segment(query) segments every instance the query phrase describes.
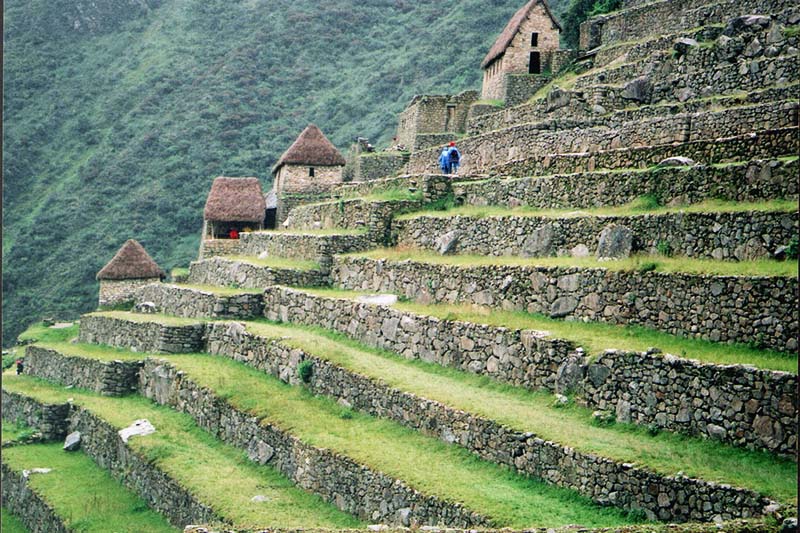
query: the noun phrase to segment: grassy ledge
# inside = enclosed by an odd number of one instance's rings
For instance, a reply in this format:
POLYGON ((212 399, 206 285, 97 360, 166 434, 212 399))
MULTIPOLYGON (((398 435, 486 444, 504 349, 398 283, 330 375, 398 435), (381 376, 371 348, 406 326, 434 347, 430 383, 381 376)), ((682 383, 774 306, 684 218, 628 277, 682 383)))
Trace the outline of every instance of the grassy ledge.
POLYGON ((170 355, 135 352, 126 349, 97 344, 45 342, 40 342, 35 345, 37 346, 55 351, 63 355, 77 357, 92 359, 107 362, 116 360, 125 361, 141 361, 149 357, 168 358, 170 355))
POLYGON ((613 271, 650 271, 666 273, 701 275, 770 277, 798 277, 798 263, 794 261, 778 261, 767 259, 734 262, 656 255, 636 255, 625 259, 601 261, 593 257, 576 258, 572 257, 551 257, 525 258, 514 256, 453 255, 443 256, 431 251, 411 248, 384 248, 358 253, 348 254, 344 257, 362 257, 375 260, 382 259, 393 261, 410 261, 429 264, 465 267, 504 266, 579 268, 600 268, 613 271))
POLYGON ((105 532, 112 531, 120 533, 146 531, 155 533, 179 531, 170 526, 164 518, 148 508, 143 500, 124 487, 83 453, 65 453, 60 443, 17 446, 3 450, 3 462, 19 473, 24 469, 51 468, 51 472, 44 474, 32 474, 27 483, 49 503, 71 531, 92 532, 105 532))
POLYGON ((0 530, 4 533, 28 533, 28 529, 23 524, 19 518, 12 514, 4 507, 0 507, 0 530))
POLYGON ((726 213, 749 212, 797 212, 797 200, 773 200, 765 202, 736 202, 720 200, 708 200, 694 204, 674 207, 660 206, 654 197, 643 196, 624 206, 583 209, 543 209, 527 206, 512 208, 500 206, 485 206, 465 205, 442 211, 419 211, 398 216, 400 220, 423 217, 446 218, 457 216, 476 218, 501 217, 538 217, 563 219, 581 217, 654 215, 674 213, 726 213))
POLYGON ((189 417, 165 407, 158 406, 141 397, 110 398, 79 389, 65 389, 35 378, 7 373, 3 375, 3 388, 30 396, 47 403, 64 403, 71 397, 75 404, 85 407, 117 428, 127 427, 136 419, 146 418, 155 426, 156 433, 131 439, 127 444, 167 473, 195 495, 199 500, 207 503, 219 514, 239 527, 297 528, 302 527, 341 528, 362 527, 363 523, 328 504, 318 497, 301 490, 271 467, 257 465, 248 460, 242 451, 222 443, 197 427, 189 417), (260 502, 250 501, 254 495, 265 495, 268 500, 260 502))
MULTIPOLYGON (((743 364, 765 369, 797 373, 798 358, 795 354, 753 348, 740 344, 722 344, 704 340, 680 337, 640 326, 607 324, 596 322, 568 321, 553 319, 544 315, 528 313, 523 311, 509 311, 468 304, 424 304, 406 301, 399 301, 391 307, 416 314, 433 316, 445 320, 456 320, 517 329, 528 329, 548 332, 552 337, 570 340, 582 347, 588 354, 598 354, 608 349, 615 349, 641 352, 656 347, 669 354, 715 364, 743 364)), ((353 299, 375 293, 319 288, 292 289, 323 297, 353 299)))
POLYGON ((190 289, 210 293, 219 296, 234 296, 246 294, 259 294, 263 293, 263 289, 257 288, 245 288, 231 287, 212 285, 201 284, 177 283, 173 283, 171 286, 183 289, 190 289))
POLYGON ((2 435, 2 443, 5 444, 19 441, 23 441, 36 433, 36 430, 14 421, 4 421, 0 427, 2 435))
POLYGON ((555 407, 551 393, 535 392, 495 382, 487 378, 417 360, 409 360, 386 351, 368 348, 341 335, 318 328, 278 325, 260 322, 246 324, 250 332, 270 338, 282 338, 283 342, 359 374, 381 380, 395 388, 500 422, 518 431, 535 433, 539 437, 618 461, 638 464, 665 475, 674 475, 681 471, 688 476, 752 489, 786 503, 795 503, 797 496, 797 464, 787 459, 782 459, 765 452, 756 452, 668 432, 652 435, 644 428, 626 424, 600 426, 592 419, 591 410, 574 405, 567 407, 555 407))
POLYGON ((305 235, 317 237, 330 236, 354 236, 361 235, 366 233, 366 229, 354 229, 332 228, 322 228, 320 229, 289 229, 273 230, 258 232, 254 233, 258 235, 271 235, 275 236, 286 235, 290 235, 294 236, 299 235, 305 235))
POLYGON ((311 260, 292 259, 286 258, 274 257, 260 258, 256 256, 233 255, 216 258, 232 262, 239 262, 248 264, 259 267, 265 267, 275 269, 292 270, 305 271, 318 270, 320 267, 319 263, 311 260))
POLYGON ((122 311, 103 311, 85 314, 84 317, 105 317, 134 322, 143 323, 153 322, 168 326, 188 326, 197 325, 206 322, 206 320, 200 319, 185 318, 161 314, 147 314, 122 311))
POLYGON ((79 324, 76 322, 71 326, 64 328, 54 328, 51 326, 47 326, 43 323, 36 323, 31 325, 22 333, 18 337, 18 341, 28 343, 37 341, 56 342, 64 342, 78 336, 79 324))

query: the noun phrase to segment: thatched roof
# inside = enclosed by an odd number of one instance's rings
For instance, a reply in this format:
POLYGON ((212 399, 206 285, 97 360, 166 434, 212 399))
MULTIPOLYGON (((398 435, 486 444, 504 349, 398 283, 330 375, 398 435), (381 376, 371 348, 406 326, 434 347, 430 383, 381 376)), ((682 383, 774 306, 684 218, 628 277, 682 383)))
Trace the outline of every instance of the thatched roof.
POLYGON ((132 239, 128 239, 111 260, 99 271, 96 277, 99 280, 122 280, 131 279, 164 278, 166 273, 158 266, 145 250, 140 243, 132 239))
POLYGON ((275 174, 284 164, 292 164, 318 166, 345 166, 345 159, 335 146, 331 143, 316 125, 310 124, 281 157, 271 171, 275 174))
POLYGON ((532 9, 538 4, 542 5, 555 26, 562 31, 562 27, 553 15, 546 0, 531 0, 515 13, 497 39, 482 63, 480 68, 485 68, 504 53, 519 30, 522 23, 529 15, 532 9))
POLYGON ((208 221, 227 222, 248 222, 259 223, 264 220, 266 207, 264 198, 259 180, 253 177, 242 178, 218 177, 214 180, 205 205, 204 214, 204 219, 208 221))

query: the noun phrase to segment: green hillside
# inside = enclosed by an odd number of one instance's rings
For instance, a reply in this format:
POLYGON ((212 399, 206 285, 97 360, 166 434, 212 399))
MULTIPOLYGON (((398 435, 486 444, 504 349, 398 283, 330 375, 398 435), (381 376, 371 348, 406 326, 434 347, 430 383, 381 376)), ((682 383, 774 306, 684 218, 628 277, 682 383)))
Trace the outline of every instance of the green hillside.
MULTIPOLYGON (((388 142, 396 125, 396 115, 416 93, 458 91, 479 86, 479 62, 522 0, 450 0, 435 3, 404 0, 329 0, 130 0, 80 1, 10 0, 5 3, 3 253, 3 344, 7 344, 30 322, 46 314, 68 318, 95 307, 98 286, 93 277, 127 238, 137 238, 165 270, 186 263, 196 256, 205 194, 215 176, 258 176, 267 187, 271 165, 308 122, 316 122, 342 151, 355 136, 365 136, 378 144, 388 142)), ((564 2, 550 2, 558 12, 564 2)))

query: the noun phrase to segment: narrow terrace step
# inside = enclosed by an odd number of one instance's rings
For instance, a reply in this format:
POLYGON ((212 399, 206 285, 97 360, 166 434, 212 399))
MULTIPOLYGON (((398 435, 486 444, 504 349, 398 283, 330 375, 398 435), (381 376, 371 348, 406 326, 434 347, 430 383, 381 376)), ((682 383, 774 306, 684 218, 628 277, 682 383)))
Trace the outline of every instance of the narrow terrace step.
POLYGON ((10 512, 5 506, 0 507, 0 529, 6 533, 29 533, 30 531, 17 516, 10 512))
POLYGON ((94 532, 98 533, 112 531, 123 533, 145 531, 156 533, 179 531, 169 525, 163 517, 145 507, 143 500, 121 485, 82 452, 64 453, 61 443, 22 445, 4 449, 2 456, 2 496, 4 509, 10 509, 30 531, 39 531, 51 533, 73 531, 94 532), (35 473, 37 469, 47 469, 46 472, 35 473))
POLYGON ((788 503, 793 498, 795 465, 757 454, 729 449, 704 441, 656 438, 618 428, 599 428, 590 421, 589 411, 553 407, 551 397, 494 387, 456 372, 442 372, 438 366, 413 364, 393 356, 302 329, 247 322, 245 333, 240 325, 220 323, 209 333, 213 353, 230 357, 299 385, 304 382, 297 376, 301 364, 314 364, 308 383, 310 390, 374 415, 386 417, 449 442, 455 442, 493 462, 497 462, 555 484, 572 488, 595 500, 629 509, 646 509, 651 519, 676 520, 711 520, 715 515, 740 516, 743 497, 757 503, 758 496, 693 479, 667 477, 679 470, 718 481, 754 487, 763 493, 773 491, 788 503), (706 501, 722 505, 722 511, 702 510, 706 501), (706 456, 713 447, 718 460, 709 467, 706 456), (606 486, 611 471, 616 472, 617 481, 612 489, 606 486), (667 497, 676 502, 668 509, 658 504, 667 497), (657 487, 661 498, 651 493, 643 487, 657 487), (633 467, 624 462, 642 463, 645 468, 633 467), (563 432, 566 416, 571 431, 563 432), (743 476, 742 464, 749 465, 743 476), (646 456, 638 450, 648 448, 646 456), (679 491, 685 495, 676 501, 679 491), (558 440, 548 443, 541 438, 558 440))
MULTIPOLYGON (((463 139, 458 144, 464 155, 463 172, 484 172, 491 168, 519 158, 543 157, 549 154, 584 152, 691 142, 747 134, 768 129, 786 128, 796 126, 798 102, 771 102, 752 106, 729 108, 714 112, 691 113, 634 120, 630 120, 621 124, 580 127, 569 125, 563 129, 552 131, 548 124, 523 124, 463 139)), ((437 164, 437 148, 414 152, 409 163, 409 169, 416 172, 433 172, 437 164)), ((780 155, 794 152, 789 149, 771 155, 780 155)))
POLYGON ((467 308, 399 303, 389 307, 365 303, 370 297, 327 290, 315 293, 275 287, 265 293, 269 319, 296 324, 325 327, 377 348, 387 349, 408 359, 418 359, 481 375, 534 390, 544 388, 558 392, 575 392, 592 408, 612 412, 619 421, 655 426, 794 456, 797 437, 796 430, 797 397, 794 388, 796 359, 747 349, 729 349, 696 342, 614 328, 575 324, 564 327, 553 321, 522 314, 496 311, 487 313, 467 308), (664 341, 663 348, 676 350, 683 358, 663 354, 654 347, 664 341), (628 395, 631 384, 649 394, 628 395), (649 395, 659 393, 658 406, 650 404, 649 395), (716 398, 703 393, 714 388, 716 398), (635 332, 644 340, 630 339, 635 332), (591 351, 588 358, 583 349, 591 351))
POLYGON ((713 165, 697 165, 689 167, 652 167, 644 169, 627 169, 519 178, 500 178, 478 181, 453 183, 453 189, 456 202, 465 205, 518 207, 526 206, 548 209, 575 209, 624 205, 644 196, 650 196, 662 205, 693 204, 712 199, 742 202, 766 201, 776 199, 797 199, 798 185, 796 177, 800 169, 796 155, 780 159, 755 160, 713 165))
POLYGON ((81 317, 79 338, 80 342, 106 345, 131 349, 138 352, 171 353, 189 353, 203 350, 205 343, 205 324, 201 321, 163 315, 144 314, 116 311, 85 314, 81 317))
MULTIPOLYGON (((100 465, 109 469, 179 527, 192 523, 217 522, 221 520, 235 527, 262 524, 275 528, 343 528, 359 526, 363 524, 311 495, 295 487, 272 467, 259 465, 243 458, 240 450, 222 444, 194 425, 188 416, 157 406, 141 397, 115 398, 102 397, 79 389, 66 389, 31 377, 5 374, 3 378, 4 418, 13 418, 18 410, 17 405, 27 400, 43 404, 65 404, 70 397, 76 407, 70 418, 70 431, 81 431, 82 449, 100 465), (144 436, 132 436, 125 443, 116 432, 141 419, 147 419, 155 428, 155 432, 144 436)), ((250 454, 256 459, 264 451, 256 449, 250 454)))
MULTIPOLYGON (((548 266, 564 261, 578 261, 573 258, 549 258, 512 261, 500 258, 437 256, 414 251, 407 253, 384 250, 365 256, 336 257, 331 276, 334 285, 345 289, 389 292, 422 302, 479 304, 499 308, 549 314, 555 318, 593 320, 615 324, 638 324, 676 335, 723 342, 751 343, 776 350, 793 352, 797 349, 798 317, 795 302, 797 291, 796 273, 789 277, 728 276, 674 272, 654 272, 630 262, 604 262, 588 268, 589 260, 585 260, 584 267, 548 266)), ((682 269, 694 265, 708 270, 708 263, 683 260, 677 266, 682 269)), ((743 264, 749 269, 761 263, 752 262, 743 264)), ((733 263, 730 268, 742 268, 742 264, 733 263)), ((658 259, 665 265, 671 265, 667 259, 658 259)))
POLYGON ((537 156, 522 155, 509 158, 506 162, 494 164, 492 170, 494 175, 513 177, 522 177, 534 175, 546 175, 593 171, 600 169, 608 170, 651 167, 673 157, 686 157, 702 164, 713 164, 754 159, 765 159, 777 157, 787 154, 796 154, 800 149, 800 137, 797 126, 770 130, 762 130, 751 133, 729 137, 658 145, 594 150, 574 153, 553 153, 537 156))
POLYGON ((261 259, 257 257, 236 256, 232 257, 218 257, 192 262, 189 268, 188 282, 192 284, 224 287, 261 288, 276 284, 304 286, 313 286, 326 285, 328 281, 328 273, 322 270, 323 266, 319 262, 296 260, 282 260, 277 258, 261 259))
POLYGON ((586 212, 560 211, 547 212, 474 207, 458 208, 450 211, 413 213, 393 220, 392 229, 399 247, 427 249, 449 254, 538 257, 571 255, 577 257, 606 253, 612 231, 617 239, 630 239, 633 252, 675 254, 682 257, 737 261, 772 257, 779 247, 788 245, 800 232, 796 201, 760 204, 716 204, 654 210, 627 208, 598 210, 586 212))
POLYGON ((302 260, 320 261, 334 254, 365 250, 375 246, 374 238, 365 230, 329 230, 328 234, 324 231, 315 232, 310 230, 301 230, 297 232, 276 231, 266 231, 243 234, 240 240, 242 244, 241 255, 272 257, 302 260))

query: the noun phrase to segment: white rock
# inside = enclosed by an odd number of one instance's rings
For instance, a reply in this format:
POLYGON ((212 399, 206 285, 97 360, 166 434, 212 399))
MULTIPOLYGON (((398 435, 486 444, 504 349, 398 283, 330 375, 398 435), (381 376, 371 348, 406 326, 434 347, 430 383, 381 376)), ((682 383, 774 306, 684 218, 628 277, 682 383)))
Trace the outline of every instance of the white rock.
POLYGON ((146 419, 141 419, 133 422, 130 426, 119 431, 118 433, 124 442, 127 443, 129 438, 133 436, 143 436, 151 434, 156 431, 155 427, 146 419))

